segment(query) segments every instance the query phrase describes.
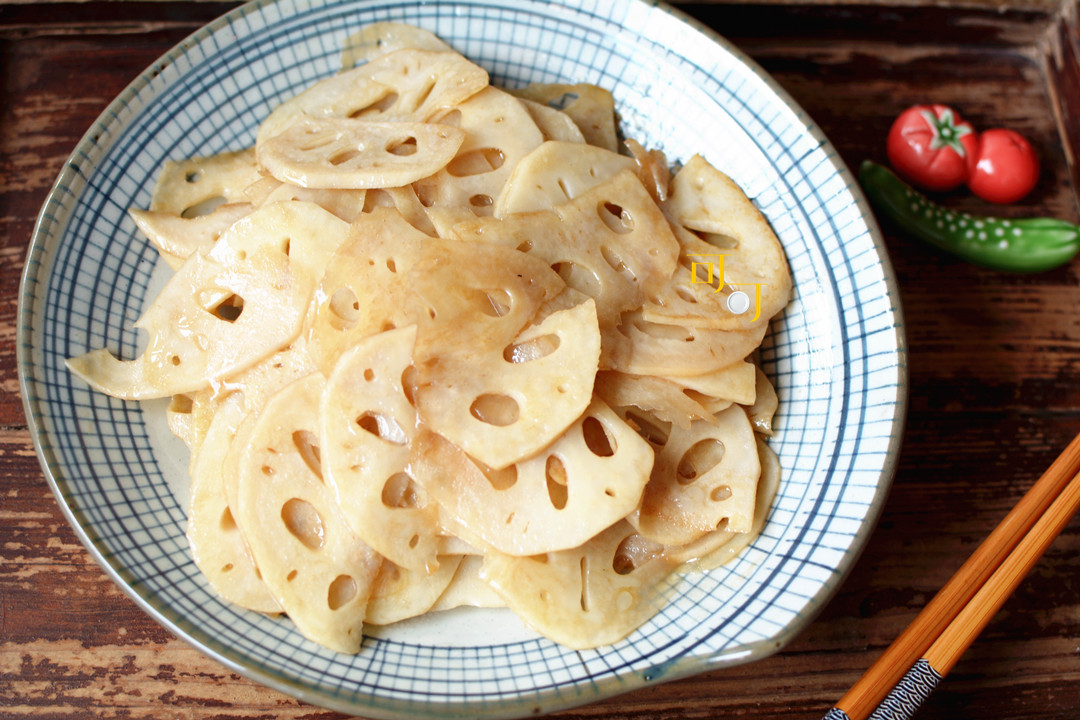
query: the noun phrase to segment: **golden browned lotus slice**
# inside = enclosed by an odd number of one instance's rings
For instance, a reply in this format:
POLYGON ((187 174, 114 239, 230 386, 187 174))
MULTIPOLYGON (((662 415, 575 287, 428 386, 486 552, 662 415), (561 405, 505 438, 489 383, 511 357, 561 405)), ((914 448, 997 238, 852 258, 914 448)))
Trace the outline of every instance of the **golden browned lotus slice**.
POLYGON ((633 374, 678 378, 686 376, 701 376, 742 361, 760 345, 766 329, 766 325, 734 330, 720 330, 645 321, 640 310, 624 314, 619 330, 629 341, 629 356, 615 359, 614 369, 633 374))
POLYGON ((642 182, 657 203, 661 204, 666 201, 670 191, 671 176, 667 160, 663 152, 655 149, 647 150, 635 140, 629 138, 623 141, 637 165, 637 173, 642 182))
POLYGON ((383 559, 354 535, 341 515, 333 492, 323 481, 318 440, 318 405, 326 382, 320 374, 312 374, 285 387, 271 398, 252 430, 239 466, 238 503, 234 516, 247 541, 256 564, 272 594, 305 637, 340 652, 356 653, 362 641, 362 627, 371 590, 383 559))
POLYGON ((533 318, 539 307, 562 292, 566 285, 542 259, 502 246, 428 238, 422 245, 420 259, 409 269, 408 280, 417 297, 415 316, 420 323, 415 357, 419 366, 434 356, 450 352, 482 353, 493 349, 500 352, 533 318))
POLYGON ((451 583, 462 560, 462 555, 440 557, 437 570, 430 573, 402 568, 389 561, 384 562, 375 582, 368 604, 365 622, 374 625, 387 625, 421 615, 430 611, 451 583))
POLYGON ((400 567, 423 574, 438 569, 438 506, 409 474, 410 442, 415 432, 416 412, 409 399, 403 376, 411 366, 417 326, 412 325, 367 337, 342 356, 330 374, 320 408, 324 477, 336 493, 344 517, 356 534, 379 553, 400 567))
POLYGON ((792 287, 791 279, 783 249, 765 218, 734 182, 699 156, 693 156, 671 181, 671 194, 662 206, 682 245, 682 268, 671 287, 650 297, 643 314, 649 321, 717 328, 751 327, 765 324, 789 302, 792 287), (750 303, 745 311, 737 313, 740 307, 727 301, 732 292, 743 292, 750 303))
POLYGON ((454 157, 466 136, 461 129, 444 124, 413 122, 381 122, 348 118, 300 118, 283 131, 263 143, 259 150, 259 162, 275 179, 305 188, 324 189, 364 189, 402 186, 434 174, 446 166, 454 157))
POLYGON ((538 454, 500 471, 480 466, 454 444, 424 428, 416 438, 411 464, 420 481, 444 511, 477 536, 483 545, 511 555, 523 556, 575 547, 633 511, 641 497, 652 461, 652 449, 602 401, 594 401, 568 430, 538 454))
POLYGON ((643 536, 665 545, 685 545, 714 530, 722 523, 735 532, 749 532, 753 521, 757 483, 760 476, 760 465, 754 433, 743 409, 736 405, 716 415, 716 424, 697 421, 687 431, 673 426, 666 441, 657 453, 650 480, 644 492, 636 525, 643 536))
POLYGON ((261 178, 255 159, 254 148, 233 152, 229 152, 207 157, 185 159, 180 161, 166 161, 156 183, 149 207, 149 211, 191 218, 208 214, 222 204, 248 202, 243 190, 261 178))
MULTIPOLYGON (((600 350, 600 338, 592 299, 572 308, 553 313, 538 324, 529 327, 505 346, 474 352, 466 345, 452 351, 428 356, 418 367, 418 385, 414 395, 419 420, 488 467, 502 469, 538 452, 570 426, 590 403, 600 350)), ((436 494, 436 500, 443 506, 443 498, 436 494)))
POLYGON ((557 141, 578 144, 585 144, 585 137, 571 117, 563 112, 547 105, 523 98, 518 98, 539 129, 545 141, 557 141))
POLYGON ((613 371, 604 371, 597 373, 594 392, 612 407, 636 406, 662 420, 688 430, 692 421, 699 420, 711 421, 713 415, 698 402, 685 394, 680 386, 671 381, 656 377, 632 375, 613 371))
POLYGON ((417 195, 426 207, 465 207, 477 215, 490 215, 495 201, 513 170, 520 161, 543 142, 543 137, 530 115, 518 99, 494 87, 487 87, 461 103, 448 113, 437 118, 439 123, 452 125, 465 133, 465 139, 453 160, 437 173, 416 183, 417 195))
POLYGON ((618 145, 613 97, 609 91, 594 85, 584 83, 578 84, 534 83, 513 92, 520 97, 558 108, 571 117, 579 127, 588 144, 614 151, 618 151, 618 145))
POLYGON ((664 547, 664 555, 674 561, 687 564, 683 568, 692 571, 708 571, 731 561, 761 533, 765 525, 781 480, 781 468, 778 456, 760 436, 755 436, 761 467, 761 476, 758 482, 753 523, 749 532, 737 532, 727 527, 716 530, 685 546, 664 547))
POLYGON ((359 31, 347 37, 343 43, 342 56, 342 68, 349 69, 396 50, 412 48, 433 51, 445 51, 452 52, 452 48, 430 31, 408 24, 387 21, 367 24, 359 31))
POLYGON ((254 207, 248 203, 229 203, 220 206, 208 214, 187 218, 169 213, 132 209, 128 211, 137 226, 156 248, 169 266, 175 270, 194 252, 208 252, 225 231, 238 220, 251 212, 254 207))
POLYGON ((635 169, 635 162, 630 158, 603 148, 571 142, 547 141, 525 156, 513 169, 495 202, 494 215, 501 218, 511 214, 547 210, 576 198, 597 186, 609 181, 621 171, 635 169))
POLYGON ((256 151, 260 156, 264 143, 305 117, 322 118, 358 118, 377 121, 427 122, 437 114, 452 108, 488 85, 487 72, 455 52, 439 52, 415 49, 401 49, 377 57, 361 66, 322 80, 276 108, 260 126, 257 136, 256 151))
POLYGON ((628 523, 621 521, 578 548, 531 557, 517 557, 491 552, 486 555, 481 575, 526 623, 544 636, 570 648, 585 649, 615 643, 639 627, 661 609, 666 601, 664 579, 676 564, 661 554, 661 548, 642 540, 628 523))
POLYGON ((349 229, 348 237, 328 262, 306 324, 311 351, 323 373, 329 375, 340 356, 363 338, 394 327, 403 327, 415 322, 410 272, 419 259, 425 235, 414 228, 394 209, 379 208, 357 220, 349 229))
POLYGON ((281 608, 262 579, 228 504, 223 473, 224 458, 235 436, 236 429, 244 416, 244 404, 241 394, 231 394, 213 418, 205 438, 191 464, 191 495, 186 536, 195 562, 216 592, 225 599, 248 609, 268 613, 280 612, 281 608))

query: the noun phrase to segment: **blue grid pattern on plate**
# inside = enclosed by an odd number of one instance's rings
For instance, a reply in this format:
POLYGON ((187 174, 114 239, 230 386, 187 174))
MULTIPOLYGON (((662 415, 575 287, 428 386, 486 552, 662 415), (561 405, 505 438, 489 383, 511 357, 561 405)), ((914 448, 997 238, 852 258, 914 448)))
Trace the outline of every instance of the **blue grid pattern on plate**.
POLYGON ((105 565, 160 620, 240 671, 317 703, 375 715, 505 716, 572 705, 652 681, 768 653, 802 627, 843 578, 879 510, 899 434, 904 374, 898 300, 857 191, 820 133, 752 64, 664 7, 645 3, 376 2, 299 5, 288 2, 249 4, 185 42, 153 67, 110 107, 80 145, 43 211, 24 282, 22 371, 42 454, 63 504, 105 565), (358 656, 339 656, 303 640, 288 623, 231 608, 212 593, 187 555, 183 513, 156 459, 147 424, 162 421, 156 413, 91 392, 67 373, 62 360, 102 345, 131 358, 138 344, 131 325, 142 309, 157 258, 137 236, 125 208, 146 207, 161 161, 243 148, 253 142, 256 125, 276 104, 338 68, 342 40, 368 22, 399 20, 426 27, 490 71, 494 82, 514 86, 533 81, 592 81, 614 92, 625 133, 679 161, 698 151, 745 187, 785 244, 797 293, 762 348, 762 362, 782 398, 773 445, 785 474, 767 527, 751 547, 722 569, 673 581, 671 604, 637 633, 614 646, 576 653, 541 639, 447 647, 386 637, 370 638, 358 656))

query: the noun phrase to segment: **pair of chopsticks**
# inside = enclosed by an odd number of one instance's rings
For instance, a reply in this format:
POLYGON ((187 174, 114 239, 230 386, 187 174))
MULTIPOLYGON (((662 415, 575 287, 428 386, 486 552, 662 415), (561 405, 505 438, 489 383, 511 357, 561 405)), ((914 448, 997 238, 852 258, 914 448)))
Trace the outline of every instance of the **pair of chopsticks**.
POLYGON ((1078 435, 948 582, 876 662, 825 716, 822 720, 901 720, 910 718, 977 637, 1080 507, 1080 439, 1078 435))

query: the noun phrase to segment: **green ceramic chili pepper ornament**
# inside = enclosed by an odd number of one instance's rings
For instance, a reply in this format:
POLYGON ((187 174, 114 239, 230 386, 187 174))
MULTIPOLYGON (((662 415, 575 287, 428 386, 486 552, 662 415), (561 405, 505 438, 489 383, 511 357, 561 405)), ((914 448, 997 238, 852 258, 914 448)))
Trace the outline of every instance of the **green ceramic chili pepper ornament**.
POLYGON ((1080 250, 1080 227, 1066 221, 1050 218, 1007 219, 959 212, 942 207, 908 185, 887 168, 871 161, 864 161, 859 172, 860 181, 873 207, 913 236, 972 263, 995 269, 1016 272, 1039 272, 1057 267, 1071 260, 1080 250))

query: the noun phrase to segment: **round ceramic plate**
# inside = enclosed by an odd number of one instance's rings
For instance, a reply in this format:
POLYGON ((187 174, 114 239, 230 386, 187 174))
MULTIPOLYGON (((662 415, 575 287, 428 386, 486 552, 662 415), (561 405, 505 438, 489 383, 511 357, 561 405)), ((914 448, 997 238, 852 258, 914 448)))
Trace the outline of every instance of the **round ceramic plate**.
POLYGON ((152 66, 113 102, 76 148, 44 206, 34 236, 22 286, 18 348, 26 410, 44 470, 66 515, 92 554, 129 595, 164 626, 239 673, 313 703, 375 717, 511 717, 569 707, 651 683, 768 656, 805 627, 850 570, 879 513, 894 469, 904 410, 905 356, 899 300, 883 246, 856 184, 820 131, 762 71, 726 42, 661 4, 636 0, 523 0, 319 2, 285 0, 247 4, 196 33, 152 66), (508 610, 461 610, 381 630, 354 656, 337 654, 306 641, 286 619, 265 617, 229 606, 214 595, 189 557, 185 539, 186 451, 165 429, 162 403, 126 403, 92 392, 65 369, 64 359, 102 346, 127 359, 135 355, 139 338, 131 326, 164 274, 154 250, 137 235, 126 209, 147 206, 161 162, 252 146, 257 125, 278 103, 339 69, 343 40, 369 22, 397 20, 428 28, 490 72, 494 83, 517 87, 529 81, 596 83, 613 92, 625 135, 662 150, 675 164, 698 152, 735 179, 768 218, 785 247, 795 282, 794 300, 773 326, 760 355, 781 399, 773 445, 785 471, 765 532, 735 560, 715 571, 678 579, 670 605, 623 642, 589 651, 571 651, 528 632, 508 610))

